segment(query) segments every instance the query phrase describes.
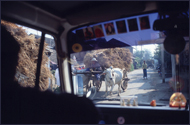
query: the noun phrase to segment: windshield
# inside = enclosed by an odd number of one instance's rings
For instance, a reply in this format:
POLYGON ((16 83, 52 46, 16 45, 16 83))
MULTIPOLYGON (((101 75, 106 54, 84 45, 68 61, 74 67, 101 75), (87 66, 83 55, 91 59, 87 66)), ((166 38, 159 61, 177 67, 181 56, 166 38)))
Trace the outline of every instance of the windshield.
POLYGON ((82 27, 72 30, 69 35, 69 47, 71 63, 71 71, 74 90, 74 93, 80 96, 86 96, 91 99, 96 103, 104 104, 102 103, 120 104, 121 98, 125 98, 131 100, 127 97, 135 98, 139 105, 150 105, 151 100, 156 100, 157 105, 169 105, 170 96, 175 92, 182 92, 186 99, 189 99, 189 47, 189 37, 185 37, 185 48, 178 54, 171 54, 164 49, 164 45, 163 43, 166 37, 166 33, 159 31, 153 31, 153 22, 159 18, 158 13, 151 13, 149 14, 139 15, 95 24, 82 27))

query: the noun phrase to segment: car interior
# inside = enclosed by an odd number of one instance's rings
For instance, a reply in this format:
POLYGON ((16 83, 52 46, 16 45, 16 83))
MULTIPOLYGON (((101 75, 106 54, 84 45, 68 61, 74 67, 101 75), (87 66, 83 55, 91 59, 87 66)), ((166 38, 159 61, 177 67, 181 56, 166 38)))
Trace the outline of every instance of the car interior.
MULTIPOLYGON (((36 75, 35 87, 39 87, 40 72, 45 34, 49 34, 54 37, 55 45, 55 49, 57 53, 56 59, 58 64, 60 81, 60 87, 61 93, 68 93, 77 96, 89 99, 100 113, 100 120, 95 124, 189 124, 189 85, 190 81, 189 66, 190 49, 189 40, 189 1, 1 1, 1 20, 7 21, 34 29, 42 32, 38 57, 36 75), (135 62, 135 52, 137 52, 137 48, 142 51, 142 47, 145 48, 149 45, 160 45, 161 49, 159 59, 162 66, 160 69, 162 73, 157 81, 163 82, 156 91, 161 91, 161 86, 165 92, 164 86, 167 79, 167 75, 162 75, 170 71, 171 78, 175 74, 178 79, 183 79, 184 83, 183 90, 175 87, 168 95, 163 103, 161 101, 157 101, 157 105, 153 106, 150 102, 153 98, 144 97, 145 94, 141 93, 136 93, 132 91, 132 84, 135 80, 139 80, 140 76, 130 73, 130 68, 129 63, 135 62), (80 88, 76 89, 79 85, 75 82, 74 77, 77 73, 81 76, 83 75, 82 70, 73 70, 73 64, 69 61, 75 57, 77 57, 79 64, 87 67, 88 61, 92 61, 92 57, 89 56, 89 60, 85 61, 87 58, 87 54, 91 54, 94 52, 101 52, 94 57, 105 66, 102 68, 109 68, 111 64, 116 68, 123 69, 122 65, 127 66, 128 79, 125 79, 128 84, 128 88, 125 90, 123 89, 120 97, 116 96, 117 86, 113 91, 113 96, 103 97, 107 85, 104 86, 104 79, 99 88, 91 87, 83 90, 83 85, 82 88, 82 94, 77 94, 80 88), (182 68, 178 68, 183 64, 178 65, 178 63, 175 64, 162 61, 162 60, 168 58, 163 56, 165 52, 169 55, 169 58, 175 60, 182 53, 187 52, 188 58, 187 63, 183 65, 187 71, 184 76, 181 72, 182 68), (107 61, 101 61, 101 56, 107 56, 106 51, 109 53, 106 49, 117 52, 117 47, 119 51, 124 51, 125 48, 127 52, 134 54, 131 56, 125 55, 128 59, 106 57, 107 61), (169 100, 170 96, 176 92, 182 92, 184 95, 185 104, 174 107, 171 106, 169 100), (125 106, 121 105, 122 100, 119 98, 126 95, 124 94, 130 91, 131 93, 127 95, 138 97, 138 106, 125 106), (170 70, 164 70, 163 66, 168 64, 170 64, 170 70), (114 64, 114 61, 108 65, 109 60, 115 60, 119 62, 119 64, 114 64), (146 24, 143 26, 143 18, 146 24), (121 29, 117 28, 121 25, 121 29), (82 59, 79 61, 79 57, 82 59)), ((149 68, 148 71, 148 80, 151 80, 150 76, 153 69, 149 68)), ((76 113, 72 110, 74 117, 80 116, 80 113, 76 113)), ((65 116, 64 111, 58 111, 60 119, 63 112, 64 116, 65 116)), ((149 83, 152 85, 157 82, 155 80, 149 83)), ((39 110, 39 114, 43 114, 43 110, 39 110)), ((155 92, 149 92, 149 95, 153 95, 155 92)), ((150 46, 147 51, 150 50, 154 53, 150 46)), ((162 97, 158 94, 155 98, 162 97)), ((120 86, 124 89, 124 83, 120 86)), ((90 108, 86 108, 91 114, 90 108)), ((86 123, 84 118, 82 122, 86 123)), ((145 53, 144 58, 147 57, 145 53)), ((76 103, 75 105, 81 105, 76 103)), ((155 66, 155 71, 157 70, 155 66)))

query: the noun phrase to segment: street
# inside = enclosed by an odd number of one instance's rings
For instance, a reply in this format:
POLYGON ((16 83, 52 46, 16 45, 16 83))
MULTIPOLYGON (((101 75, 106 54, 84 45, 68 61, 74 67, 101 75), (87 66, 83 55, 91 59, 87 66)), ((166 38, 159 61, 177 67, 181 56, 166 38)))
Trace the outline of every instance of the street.
MULTIPOLYGON (((168 83, 168 82, 170 78, 167 78, 165 83, 162 83, 162 80, 160 76, 158 75, 157 70, 153 69, 148 69, 147 72, 148 79, 143 79, 143 70, 141 69, 137 69, 127 74, 130 81, 128 82, 128 86, 126 90, 124 92, 122 89, 121 94, 121 96, 137 96, 138 98, 138 103, 147 104, 151 104, 149 103, 153 100, 156 100, 156 103, 159 104, 169 104, 169 101, 162 101, 159 99, 169 99, 173 92, 168 83)), ((99 103, 121 103, 118 101, 114 101, 102 100, 103 98, 105 99, 105 92, 106 88, 105 87, 105 83, 103 82, 100 90, 96 95, 94 98, 94 102, 99 103)), ((118 85, 115 85, 112 94, 113 92, 112 96, 107 96, 106 98, 111 99, 116 99, 114 98, 120 99, 120 98, 117 94, 118 89, 118 85)), ((112 88, 111 87, 107 89, 109 90, 108 91, 112 88)))

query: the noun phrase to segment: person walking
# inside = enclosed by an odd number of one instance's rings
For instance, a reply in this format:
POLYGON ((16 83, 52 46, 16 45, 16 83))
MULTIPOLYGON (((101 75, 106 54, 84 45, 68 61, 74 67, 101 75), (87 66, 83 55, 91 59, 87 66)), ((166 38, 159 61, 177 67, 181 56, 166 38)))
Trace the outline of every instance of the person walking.
POLYGON ((59 69, 57 68, 55 72, 56 83, 60 88, 60 82, 59 73, 59 69))
POLYGON ((144 62, 142 66, 143 70, 143 79, 145 79, 146 78, 147 80, 147 65, 145 61, 144 62))

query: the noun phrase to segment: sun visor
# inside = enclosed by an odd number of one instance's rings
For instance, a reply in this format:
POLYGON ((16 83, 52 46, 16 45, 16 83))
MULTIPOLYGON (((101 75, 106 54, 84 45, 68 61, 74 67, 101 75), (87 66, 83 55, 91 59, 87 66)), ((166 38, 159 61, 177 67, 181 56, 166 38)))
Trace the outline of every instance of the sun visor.
POLYGON ((58 33, 58 29, 59 29, 61 25, 60 24, 60 19, 47 12, 26 3, 20 2, 2 1, 1 4, 1 15, 3 19, 10 19, 16 21, 15 23, 20 22, 31 25, 38 27, 42 29, 50 31, 53 33, 58 33), (50 24, 52 25, 49 25, 50 24))
POLYGON ((120 18, 125 16, 134 14, 142 12, 145 10, 145 6, 144 2, 118 2, 114 1, 116 2, 107 3, 110 5, 100 5, 96 7, 93 7, 87 11, 85 10, 82 11, 78 10, 78 12, 73 14, 69 15, 66 16, 67 21, 72 25, 75 25, 80 24, 86 22, 86 23, 95 22, 101 22, 113 19, 120 18), (115 11, 116 10, 118 11, 115 11))

